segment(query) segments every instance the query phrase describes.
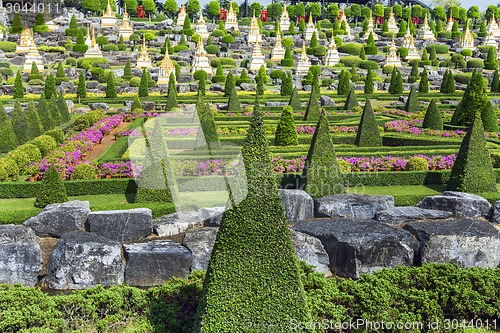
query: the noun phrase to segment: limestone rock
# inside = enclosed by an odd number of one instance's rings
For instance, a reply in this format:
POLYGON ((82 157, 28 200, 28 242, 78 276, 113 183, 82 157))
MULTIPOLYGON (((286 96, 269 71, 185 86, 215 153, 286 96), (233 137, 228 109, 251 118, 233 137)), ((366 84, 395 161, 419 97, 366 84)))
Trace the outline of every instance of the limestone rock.
POLYGON ((429 219, 442 219, 450 217, 452 214, 451 212, 436 210, 426 209, 415 207, 408 206, 406 207, 396 207, 376 213, 375 219, 379 221, 391 224, 399 224, 403 223, 408 220, 429 219))
POLYGON ((417 204, 417 207, 428 209, 440 210, 452 212, 454 216, 463 217, 488 216, 491 210, 491 206, 487 200, 477 195, 460 192, 446 191, 441 195, 431 196, 424 198, 421 202, 417 204))
POLYGON ((289 223, 294 224, 302 220, 309 219, 314 217, 314 201, 309 194, 302 190, 280 190, 280 194, 283 205, 285 209, 285 215, 288 219, 289 223))
POLYGON ((144 208, 136 208, 138 209, 106 211, 99 211, 90 213, 87 222, 87 231, 106 237, 110 239, 123 242, 136 241, 151 235, 152 231, 152 213, 150 209, 144 208))
POLYGON ((211 226, 220 226, 223 214, 226 210, 226 207, 220 207, 202 208, 198 210, 198 218, 203 221, 203 225, 208 227, 211 226))
POLYGON ((291 234, 295 252, 297 255, 298 259, 304 261, 308 264, 316 267, 316 271, 323 273, 326 277, 330 277, 332 274, 329 267, 329 257, 325 250, 324 246, 319 239, 297 231, 291 230, 291 234))
POLYGON ((207 270, 211 253, 214 246, 218 228, 214 227, 203 227, 205 228, 189 230, 186 234, 183 240, 182 244, 186 246, 190 250, 192 254, 192 270, 207 270))
POLYGON ((163 216, 153 221, 154 232, 160 237, 171 236, 183 233, 187 230, 196 227, 203 227, 203 222, 199 217, 197 212, 178 212, 163 216))
POLYGON ((394 197, 390 196, 379 196, 352 194, 339 194, 320 198, 315 200, 315 215, 318 217, 333 217, 331 218, 341 217, 357 219, 370 219, 374 218, 375 214, 380 211, 389 209, 394 207, 394 197))

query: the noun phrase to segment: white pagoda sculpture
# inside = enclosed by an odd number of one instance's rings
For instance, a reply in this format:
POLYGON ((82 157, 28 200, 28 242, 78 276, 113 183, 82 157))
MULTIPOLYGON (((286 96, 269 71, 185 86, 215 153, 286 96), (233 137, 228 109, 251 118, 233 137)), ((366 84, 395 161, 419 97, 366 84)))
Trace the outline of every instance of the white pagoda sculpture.
POLYGON ((339 53, 337 49, 337 45, 336 45, 334 36, 332 30, 332 36, 331 41, 328 45, 328 47, 325 59, 325 66, 334 66, 340 62, 340 57, 339 53))
POLYGON ((169 56, 168 49, 169 48, 166 48, 164 58, 161 63, 159 69, 157 84, 160 85, 168 85, 169 78, 171 73, 175 74, 175 66, 174 66, 172 61, 169 56))
POLYGON ((407 60, 420 60, 421 58, 421 56, 416 48, 414 44, 414 39, 412 35, 410 35, 410 40, 408 48, 408 55, 404 58, 407 60))
POLYGON ((122 22, 119 28, 119 36, 122 36, 124 41, 129 41, 129 37, 133 34, 133 27, 130 21, 126 6, 126 2, 124 5, 124 9, 122 22))
POLYGON ((44 67, 43 60, 38 50, 36 45, 33 41, 29 48, 29 50, 26 56, 25 57, 25 61, 23 67, 23 72, 26 73, 30 73, 31 71, 32 64, 35 63, 37 67, 40 72, 43 71, 44 67))
POLYGON ((305 33, 304 37, 306 41, 310 41, 311 40, 314 33, 316 32, 317 38, 319 38, 318 32, 315 26, 313 21, 312 14, 310 13, 308 22, 306 26, 305 33))
POLYGON ((388 28, 389 32, 394 33, 392 34, 397 33, 399 32, 399 28, 395 18, 394 12, 393 11, 391 6, 390 18, 389 16, 388 24, 388 28))
POLYGON ((96 58, 103 57, 101 50, 99 48, 98 44, 96 43, 95 34, 94 25, 92 25, 92 33, 91 44, 90 48, 88 48, 84 55, 84 58, 96 58))
POLYGON ((282 12, 280 18, 279 23, 282 30, 283 31, 288 31, 289 29, 290 23, 290 19, 289 14, 286 7, 286 3, 284 3, 282 12))
POLYGON ((281 27, 278 22, 278 27, 276 35, 276 42, 272 50, 271 55, 271 61, 279 61, 283 59, 285 54, 285 49, 282 45, 281 31, 281 27))
POLYGON ((145 41, 145 34, 143 34, 143 43, 141 47, 141 52, 137 60, 136 68, 142 68, 140 69, 146 68, 148 69, 152 67, 152 61, 147 48, 145 41))
POLYGON ((484 41, 483 45, 486 46, 494 47, 496 48, 498 44, 494 35, 492 31, 490 31, 487 35, 484 41))
POLYGON ((311 63, 306 53, 305 40, 302 45, 302 49, 301 53, 296 69, 296 75, 307 75, 308 72, 310 67, 311 67, 311 63))
POLYGON ((410 30, 409 25, 410 27, 410 22, 408 19, 408 23, 406 32, 404 36, 403 44, 402 46, 408 49, 409 49, 413 40, 413 37, 410 30))
POLYGON ((453 28, 454 23, 454 19, 453 19, 451 11, 450 10, 450 15, 447 22, 446 29, 444 30, 451 32, 453 28))
POLYGON ((179 10, 178 14, 177 19, 176 25, 182 27, 184 24, 185 19, 187 15, 186 10, 184 6, 184 4, 182 4, 180 9, 179 10))
POLYGON ((418 37, 419 38, 423 40, 435 40, 436 38, 434 34, 430 28, 428 24, 427 14, 424 18, 424 23, 421 29, 419 30, 417 35, 418 37))
POLYGON ((257 19, 255 16, 255 9, 252 18, 250 24, 249 32, 247 36, 247 39, 248 43, 262 43, 262 37, 257 19))
POLYGON ((210 63, 208 59, 207 53, 204 47, 202 39, 199 39, 197 49, 195 53, 192 65, 192 73, 196 72, 198 70, 204 70, 207 74, 212 75, 213 73, 212 66, 211 68, 210 63))
POLYGON ((495 38, 496 38, 500 37, 500 29, 493 13, 492 17, 489 22, 487 28, 487 34, 488 36, 491 32, 495 38))
POLYGON ((116 26, 117 21, 116 14, 112 9, 110 2, 110 0, 108 0, 108 1, 105 12, 104 12, 102 17, 101 20, 101 27, 112 27, 116 26))
POLYGON ((249 71, 252 72, 258 72, 262 65, 266 68, 266 66, 264 56, 262 53, 261 47, 259 43, 255 43, 253 46, 252 54, 249 60, 249 71))
POLYGON ((51 21, 46 22, 46 26, 47 26, 49 32, 52 32, 56 30, 60 27, 59 24, 58 24, 53 20, 49 20, 51 21))
POLYGON ((460 39, 458 48, 455 50, 460 53, 463 49, 468 49, 472 51, 473 51, 477 48, 474 45, 474 38, 471 32, 470 33, 469 24, 467 20, 466 26, 466 30, 460 39))
POLYGON ((86 49, 90 49, 92 46, 92 39, 90 35, 90 26, 87 26, 87 30, 85 40, 85 46, 86 44, 88 48, 86 49))
POLYGON ((233 30, 238 31, 239 31, 239 26, 237 20, 236 14, 233 9, 232 4, 231 2, 230 2, 225 24, 225 30, 235 29, 233 30))
POLYGON ((347 35, 350 35, 351 33, 351 28, 349 24, 348 23, 347 18, 345 14, 345 9, 344 9, 340 18, 339 25, 341 26, 343 21, 345 24, 347 35))
POLYGON ((385 63, 384 61, 384 66, 402 67, 402 64, 400 59, 398 55, 397 54, 397 50, 394 39, 394 34, 393 37, 391 45, 389 52, 386 56, 385 63))
POLYGON ((370 16, 368 22, 368 28, 364 35, 364 40, 367 40, 369 37, 371 32, 373 35, 374 41, 376 41, 379 39, 377 34, 375 33, 374 26, 374 22, 372 14, 372 12, 370 9, 370 16))
POLYGON ((21 33, 20 39, 20 43, 17 45, 16 49, 16 53, 24 53, 29 52, 31 46, 34 42, 34 39, 32 31, 30 28, 24 28, 21 33))
POLYGON ((203 39, 207 39, 209 36, 209 34, 207 26, 205 21, 203 17, 202 11, 200 8, 200 15, 197 23, 195 27, 195 32, 203 39))

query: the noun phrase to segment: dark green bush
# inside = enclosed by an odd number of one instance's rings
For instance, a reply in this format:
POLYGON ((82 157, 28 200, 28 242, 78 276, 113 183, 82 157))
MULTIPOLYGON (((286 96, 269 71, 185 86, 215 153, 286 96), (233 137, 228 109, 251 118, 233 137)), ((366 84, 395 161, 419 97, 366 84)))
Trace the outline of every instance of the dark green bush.
POLYGON ((210 63, 212 67, 217 67, 220 63, 223 67, 226 66, 236 67, 236 63, 235 59, 229 58, 213 58, 210 63))
POLYGON ((216 54, 220 52, 220 50, 218 46, 214 45, 207 45, 206 47, 205 45, 205 50, 206 50, 208 54, 216 54))
POLYGON ((39 162, 42 158, 39 148, 33 144, 27 143, 18 147, 12 151, 6 156, 16 162, 18 166, 20 174, 24 174, 28 170, 28 166, 32 163, 39 162))
MULTIPOLYGON (((277 146, 293 146, 298 145, 298 139, 297 135, 296 128, 292 114, 293 110, 291 106, 285 106, 283 109, 280 120, 277 127, 274 144, 277 146)), ((309 120, 313 120, 312 118, 309 120)))
POLYGON ((367 97, 365 105, 358 128, 355 144, 359 147, 367 147, 382 146, 382 141, 373 111, 371 105, 371 101, 367 97))
POLYGON ((410 171, 427 171, 428 169, 428 163, 426 159, 422 157, 411 157, 407 162, 405 169, 405 170, 410 171))
POLYGON ((427 128, 435 130, 442 130, 443 128, 443 124, 442 120, 441 115, 438 108, 437 107, 436 102, 433 98, 430 103, 426 112, 422 126, 423 128, 427 128))
POLYGON ((481 69, 484 68, 484 64, 483 60, 479 59, 469 59, 467 62, 467 68, 477 68, 481 69))
POLYGON ((60 129, 53 129, 45 132, 45 135, 47 135, 51 136, 55 139, 58 144, 62 144, 64 141, 64 132, 60 129))
POLYGON ((96 179, 97 173, 95 167, 89 164, 83 163, 74 167, 74 171, 71 175, 71 179, 76 180, 89 180, 96 179))
POLYGON ((359 67, 363 60, 362 60, 357 56, 345 56, 340 59, 340 63, 347 67, 359 67))
POLYGON ((16 50, 17 46, 18 45, 14 42, 2 41, 0 41, 0 50, 4 52, 13 52, 16 50))
POLYGON ((50 166, 44 175, 42 181, 39 192, 34 204, 38 208, 43 208, 48 205, 54 203, 60 203, 64 202, 68 200, 63 182, 60 176, 54 166, 50 166))
POLYGON ((491 101, 489 99, 485 104, 481 111, 481 118, 483 123, 484 129, 487 132, 493 132, 495 133, 499 131, 499 128, 497 118, 494 107, 491 101))
POLYGON ((55 138, 49 135, 45 134, 37 137, 31 141, 28 142, 38 147, 40 151, 42 157, 47 155, 50 152, 57 147, 58 143, 56 142, 55 138))
POLYGON ((436 54, 447 54, 449 53, 449 49, 448 45, 444 44, 430 44, 426 46, 427 51, 430 53, 432 48, 434 48, 436 52, 436 54))
POLYGON ((359 68, 366 69, 377 70, 379 67, 378 63, 374 61, 368 60, 364 60, 359 64, 359 68))
POLYGON ((359 56, 362 48, 363 48, 363 44, 355 43, 346 43, 341 46, 338 47, 338 51, 342 53, 345 53, 357 56, 359 56))
POLYGON ((0 180, 1 182, 10 181, 17 181, 19 177, 19 169, 17 163, 13 159, 7 158, 3 158, 1 159, 0 160, 0 180))
POLYGON ((102 51, 106 52, 115 51, 119 51, 118 45, 114 44, 107 44, 102 47, 102 51))

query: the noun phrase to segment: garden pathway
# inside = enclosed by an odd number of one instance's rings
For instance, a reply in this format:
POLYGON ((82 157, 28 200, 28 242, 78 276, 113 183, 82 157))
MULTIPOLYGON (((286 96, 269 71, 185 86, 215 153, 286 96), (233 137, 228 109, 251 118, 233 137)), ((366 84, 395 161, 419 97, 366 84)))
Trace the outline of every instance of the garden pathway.
POLYGON ((107 148, 115 142, 113 133, 115 132, 124 130, 129 124, 128 122, 122 122, 115 128, 111 131, 111 133, 104 136, 100 144, 96 145, 93 150, 91 150, 83 160, 87 160, 92 159, 97 160, 104 152, 107 148))

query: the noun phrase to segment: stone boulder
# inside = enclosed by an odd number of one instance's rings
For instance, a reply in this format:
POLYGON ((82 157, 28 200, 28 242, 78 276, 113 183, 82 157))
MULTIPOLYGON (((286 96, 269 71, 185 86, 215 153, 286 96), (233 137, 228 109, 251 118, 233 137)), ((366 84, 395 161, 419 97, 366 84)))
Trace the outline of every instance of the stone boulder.
POLYGON ((321 95, 320 98, 320 105, 323 106, 335 106, 335 102, 333 98, 330 97, 325 95, 321 95))
POLYGON ((107 110, 109 109, 109 105, 107 103, 101 102, 97 102, 99 103, 89 103, 88 106, 89 106, 91 110, 99 110, 97 109, 107 110))
POLYGON ((202 208, 198 210, 198 218, 203 221, 203 225, 207 227, 214 226, 220 226, 221 221, 223 216, 223 213, 227 210, 226 207, 222 206, 220 207, 219 207, 202 208))
POLYGON ((376 213, 375 219, 382 222, 390 224, 399 224, 403 223, 408 220, 431 219, 442 219, 450 217, 452 214, 451 212, 436 210, 426 209, 415 207, 408 206, 406 207, 396 207, 376 213))
POLYGON ((120 243, 96 234, 78 231, 65 233, 59 240, 48 262, 46 276, 44 280, 49 288, 61 290, 72 289, 83 289, 95 286, 99 284, 106 286, 122 284, 124 281, 124 264, 122 258, 122 252, 120 243))
POLYGON ((418 264, 423 263, 455 263, 461 266, 468 267, 477 267, 494 268, 498 266, 500 262, 500 234, 490 223, 478 220, 466 218, 454 218, 442 221, 430 221, 412 222, 405 225, 404 228, 416 236, 420 243, 420 247, 417 254, 418 264))
POLYGON ((31 227, 38 237, 54 237, 58 238, 67 232, 76 231, 85 231, 85 223, 89 214, 91 213, 90 206, 88 201, 70 201, 60 204, 52 204, 45 207, 42 212, 36 216, 29 219, 23 223, 26 227, 31 227))
POLYGON ((218 228, 214 227, 205 227, 203 228, 190 230, 186 232, 182 244, 190 250, 192 254, 192 270, 207 270, 211 253, 214 246, 218 228))
POLYGON ((496 201, 492 208, 492 212, 491 213, 492 217, 492 221, 495 223, 500 223, 500 201, 496 201))
POLYGON ((199 217, 197 212, 177 212, 172 214, 166 215, 154 220, 153 223, 154 232, 160 237, 171 236, 179 234, 186 232, 186 230, 197 227, 203 227, 203 221, 199 217))
POLYGON ((26 286, 35 286, 38 280, 38 275, 42 269, 42 250, 38 239, 35 234, 31 229, 24 226, 8 224, 10 225, 0 225, 0 283, 5 283, 12 284, 19 283, 26 286))
POLYGON ((124 253, 126 261, 125 272, 125 282, 127 285, 140 286, 149 286, 162 284, 170 278, 173 277, 187 278, 193 259, 190 251, 183 246, 168 240, 157 240, 149 242, 124 245, 124 253))
POLYGON ((297 224, 293 229, 300 232, 314 237, 320 240, 329 256, 329 267, 334 274, 352 278, 359 278, 361 274, 368 273, 385 268, 390 268, 398 266, 409 266, 413 264, 415 250, 418 246, 414 236, 404 230, 397 229, 382 223, 366 220, 355 220, 343 218, 337 219, 315 219, 303 221, 297 224))
POLYGON ((292 240, 294 247, 295 252, 297 255, 298 259, 304 261, 308 264, 316 267, 315 271, 322 273, 327 277, 332 276, 329 266, 329 257, 323 245, 320 240, 314 237, 310 236, 306 234, 291 230, 291 234, 292 240))
POLYGON ((446 191, 441 195, 430 196, 425 198, 417 204, 417 207, 427 209, 439 210, 452 212, 454 216, 463 217, 488 216, 491 210, 491 204, 485 199, 477 195, 460 192, 446 191))
POLYGON ((93 212, 88 215, 87 226, 87 231, 109 238, 109 239, 123 242, 136 241, 142 239, 151 235, 153 230, 152 221, 152 213, 150 209, 144 208, 136 208, 138 209, 93 212))
POLYGON ((288 190, 280 190, 280 194, 283 205, 285 210, 285 214, 290 224, 294 224, 302 220, 309 219, 314 217, 314 201, 309 194, 302 190, 288 190))
POLYGON ((352 194, 341 194, 315 199, 315 216, 320 217, 328 217, 335 218, 339 217, 357 219, 372 219, 377 212, 389 209, 394 207, 394 197, 390 196, 379 196, 352 194))

